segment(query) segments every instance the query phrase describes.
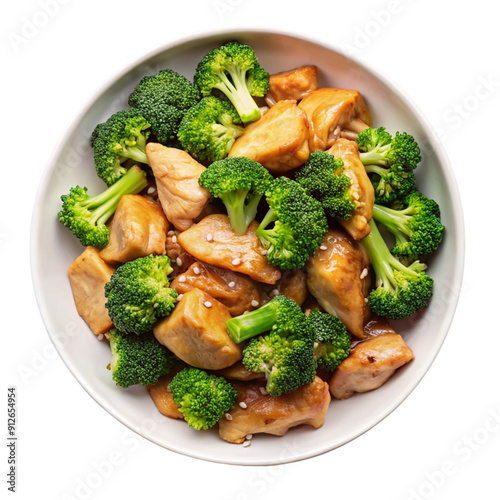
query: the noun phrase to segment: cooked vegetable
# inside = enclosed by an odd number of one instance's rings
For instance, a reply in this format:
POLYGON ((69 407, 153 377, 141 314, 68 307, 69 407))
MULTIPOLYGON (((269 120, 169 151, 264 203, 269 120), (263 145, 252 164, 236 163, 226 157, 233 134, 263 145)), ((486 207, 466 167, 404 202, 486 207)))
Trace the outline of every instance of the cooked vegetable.
POLYGON ((176 304, 177 291, 169 287, 168 276, 173 270, 170 264, 170 259, 166 256, 149 255, 128 262, 118 267, 105 287, 106 305, 109 314, 116 328, 125 333, 141 335, 151 331, 158 320, 169 315, 176 304))
POLYGON ((273 179, 270 173, 259 163, 245 157, 231 157, 214 162, 199 176, 199 184, 209 191, 213 196, 222 200, 225 206, 233 228, 237 234, 245 234, 249 225, 255 218, 259 202, 263 196, 273 179))
POLYGON ((147 186, 146 173, 138 167, 134 165, 117 181, 100 194, 93 196, 87 195, 87 188, 78 186, 71 188, 69 194, 61 196, 62 207, 58 215, 59 219, 80 241, 85 246, 105 247, 109 241, 109 230, 106 223, 114 213, 122 196, 128 194, 137 194, 147 186))
POLYGON ((187 111, 181 121, 178 133, 178 138, 183 149, 199 161, 205 164, 209 164, 215 161, 224 159, 229 153, 234 142, 244 131, 243 127, 239 125, 241 121, 239 115, 230 103, 212 96, 207 96, 187 111))
POLYGON ((236 42, 229 42, 208 52, 197 66, 194 77, 194 81, 203 96, 209 96, 214 89, 218 90, 230 100, 244 124, 258 119, 261 115, 258 105, 252 96, 263 97, 269 89, 269 75, 260 65, 253 49, 246 45, 236 42))
POLYGON ((197 368, 187 367, 177 373, 173 378, 170 385, 174 401, 183 415, 188 425, 197 430, 205 430, 213 427, 224 414, 231 409, 237 400, 238 394, 235 388, 224 378, 197 368))
POLYGON ((118 385, 125 388, 136 384, 144 385, 155 384, 161 376, 169 372, 174 366, 178 360, 166 347, 159 343, 151 332, 143 335, 126 334, 115 329, 111 329, 107 334, 112 355, 111 363, 108 367, 111 371, 113 379, 118 385))

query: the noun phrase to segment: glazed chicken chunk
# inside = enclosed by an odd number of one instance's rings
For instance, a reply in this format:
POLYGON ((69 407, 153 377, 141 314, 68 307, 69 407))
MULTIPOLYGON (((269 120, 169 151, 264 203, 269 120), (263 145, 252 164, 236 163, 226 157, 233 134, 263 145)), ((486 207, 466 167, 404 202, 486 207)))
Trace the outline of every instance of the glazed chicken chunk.
POLYGON ((354 140, 358 133, 372 125, 372 116, 361 94, 355 90, 335 88, 320 88, 310 94, 300 101, 299 106, 307 115, 310 127, 310 137, 309 144, 311 152, 319 150, 323 151, 329 148, 338 137, 346 137, 354 140))
POLYGON ((226 331, 226 323, 231 317, 226 307, 207 293, 197 288, 194 288, 184 294, 170 315, 157 323, 153 330, 154 335, 159 342, 164 345, 181 360, 193 367, 210 370, 217 370, 231 366, 242 358, 242 347, 233 342, 226 331))
POLYGON ((126 195, 121 198, 109 227, 110 232, 108 245, 101 250, 100 255, 104 261, 114 264, 123 263, 152 254, 159 255, 164 254, 166 247, 166 236, 169 224, 160 205, 139 195, 126 195))
POLYGON ((307 283, 309 290, 324 310, 329 313, 338 316, 352 334, 360 338, 365 338, 364 323, 368 320, 369 312, 365 299, 370 286, 369 263, 368 257, 359 244, 355 242, 340 228, 336 229, 330 228, 327 233, 321 247, 307 262, 307 283))
POLYGON ((185 365, 180 365, 170 372, 160 377, 156 384, 147 386, 148 391, 150 396, 158 410, 161 414, 167 417, 177 419, 185 419, 173 399, 173 396, 169 386, 173 378, 185 365))
POLYGON ((259 162, 273 174, 282 174, 303 164, 309 156, 309 148, 308 144, 309 134, 309 128, 306 114, 298 107, 295 100, 285 100, 278 102, 263 114, 260 119, 246 126, 244 133, 234 143, 229 154, 230 157, 244 156, 259 162))
POLYGON ((163 210, 167 218, 177 229, 182 231, 187 229, 193 225, 193 219, 197 218, 202 212, 210 198, 210 193, 199 185, 198 179, 205 167, 192 158, 187 152, 179 149, 166 147, 156 143, 147 143, 146 148, 146 153, 156 181, 158 194, 163 210))
POLYGON ((361 393, 376 389, 383 385, 394 373, 400 367, 410 362, 414 358, 413 353, 399 334, 392 330, 386 333, 367 339, 355 345, 350 354, 336 369, 330 381, 330 392, 337 399, 346 399, 352 397, 356 392, 361 393))
POLYGON ((344 174, 350 178, 351 182, 348 192, 352 196, 356 206, 351 217, 347 220, 339 220, 339 222, 354 240, 359 240, 365 237, 370 231, 369 223, 372 217, 374 198, 374 188, 359 157, 359 152, 357 143, 347 139, 339 138, 327 152, 335 157, 342 160, 344 165, 344 174))
POLYGON ((270 87, 265 100, 273 104, 281 100, 294 100, 299 101, 311 93, 318 88, 318 74, 317 67, 313 65, 307 65, 300 67, 270 75, 270 87))
POLYGON ((265 433, 280 436, 284 436, 289 429, 303 424, 318 428, 323 425, 325 417, 331 398, 327 383, 317 376, 314 381, 291 392, 280 396, 271 396, 265 392, 265 381, 254 381, 241 383, 233 382, 238 392, 238 400, 234 407, 228 413, 230 418, 226 416, 219 420, 219 433, 222 439, 231 443, 242 443, 248 434, 265 433), (239 403, 243 403, 243 407, 239 403))
POLYGON ((269 263, 264 253, 264 249, 255 233, 259 223, 252 221, 245 235, 238 235, 234 232, 228 216, 224 214, 211 214, 189 229, 179 234, 178 241, 185 251, 199 260, 208 264, 244 274, 257 281, 272 284, 276 283, 282 277, 279 269, 269 263))

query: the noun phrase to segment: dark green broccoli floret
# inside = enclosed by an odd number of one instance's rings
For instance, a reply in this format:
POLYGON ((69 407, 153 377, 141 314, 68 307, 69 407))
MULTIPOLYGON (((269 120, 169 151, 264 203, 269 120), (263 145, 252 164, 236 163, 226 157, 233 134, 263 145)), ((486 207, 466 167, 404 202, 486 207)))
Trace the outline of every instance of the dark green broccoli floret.
POLYGON ((272 331, 284 336, 295 332, 303 327, 304 314, 298 304, 288 297, 284 295, 280 295, 275 297, 259 308, 236 317, 229 319, 226 323, 228 333, 234 342, 239 343, 266 332, 272 331))
POLYGON ((393 138, 383 127, 377 129, 369 128, 361 132, 357 138, 360 154, 360 158, 375 188, 375 202, 379 204, 388 204, 396 200, 401 200, 408 194, 415 189, 415 176, 413 172, 421 160, 420 150, 418 144, 413 136, 405 132, 397 132, 393 138))
POLYGON ((80 241, 85 246, 105 247, 109 241, 109 230, 106 223, 114 213, 122 195, 139 193, 148 185, 145 172, 135 165, 127 171, 120 179, 101 193, 95 196, 87 195, 87 188, 78 186, 71 188, 69 194, 61 196, 62 208, 58 214, 59 219, 80 241))
POLYGON ((253 49, 246 45, 236 42, 231 42, 209 51, 197 66, 194 77, 194 81, 203 96, 209 96, 215 88, 223 93, 232 103, 244 124, 258 119, 261 115, 258 105, 252 96, 263 97, 269 89, 269 75, 260 65, 253 49))
POLYGON ((176 304, 177 293, 175 289, 169 287, 169 281, 168 276, 173 270, 170 264, 170 259, 166 256, 149 255, 128 262, 118 267, 111 277, 110 281, 105 286, 106 305, 110 317, 116 328, 125 333, 134 333, 140 335, 151 331, 158 320, 169 315, 176 304))
POLYGON ((351 181, 349 177, 343 173, 343 163, 341 159, 335 159, 334 156, 323 151, 316 151, 311 153, 307 161, 297 170, 295 178, 298 183, 302 186, 309 195, 320 201, 326 213, 332 217, 345 220, 350 218, 353 211, 356 207, 352 196, 349 192, 351 181))
POLYGON ((173 399, 188 425, 197 430, 205 430, 214 426, 223 415, 231 409, 237 400, 238 393, 231 383, 221 376, 215 375, 194 367, 186 367, 176 374, 170 383, 173 399))
POLYGON ((350 335, 345 326, 338 317, 331 314, 322 312, 318 309, 314 309, 307 318, 314 335, 314 354, 318 367, 329 372, 333 372, 337 367, 350 353, 351 340, 350 335))
POLYGON ((178 136, 182 148, 203 164, 209 164, 215 161, 224 159, 229 153, 235 141, 244 131, 243 127, 239 125, 241 121, 238 114, 232 105, 213 96, 207 96, 187 111, 180 124, 178 136))
POLYGON ((310 256, 316 252, 323 240, 328 228, 327 218, 320 202, 308 195, 304 189, 297 182, 285 177, 277 177, 270 185, 266 193, 266 200, 270 208, 259 226, 256 233, 267 252, 267 258, 270 263, 284 270, 294 269, 302 267, 310 256))
POLYGON ((171 371, 178 360, 164 345, 160 344, 151 332, 140 336, 132 334, 125 334, 113 328, 106 334, 109 340, 112 355, 111 362, 108 367, 111 371, 113 380, 120 386, 126 388, 136 384, 144 385, 155 384, 161 376, 171 371))
POLYGON ((391 253, 373 218, 369 224, 371 229, 370 233, 360 241, 367 252, 375 274, 375 288, 368 296, 368 305, 375 314, 392 319, 402 319, 411 315, 421 308, 427 305, 432 296, 433 280, 425 271, 426 265, 417 260, 407 266, 391 253))
POLYGON ((129 97, 128 101, 130 106, 138 109, 151 125, 152 132, 158 141, 163 145, 174 146, 178 144, 177 135, 180 123, 186 111, 197 103, 201 98, 198 88, 184 76, 171 69, 164 69, 153 75, 149 75, 142 78, 129 97))
POLYGON ((245 234, 249 225, 255 218, 260 201, 273 179, 271 174, 260 163, 245 157, 228 157, 211 164, 199 177, 199 184, 209 191, 215 197, 221 199, 225 206, 233 228, 236 234, 245 234))
POLYGON ((392 249, 392 253, 399 256, 426 255, 436 250, 441 242, 445 228, 441 223, 439 206, 437 202, 424 196, 420 192, 416 191, 406 197, 403 204, 404 208, 395 209, 375 204, 373 211, 373 218, 384 225, 395 237, 395 244, 392 249))
POLYGON ((94 159, 97 175, 109 186, 115 183, 128 170, 122 165, 126 160, 131 159, 137 162, 148 164, 145 148, 150 132, 150 124, 136 109, 119 111, 111 116, 104 122, 97 125, 91 134, 91 145, 94 150, 94 159))

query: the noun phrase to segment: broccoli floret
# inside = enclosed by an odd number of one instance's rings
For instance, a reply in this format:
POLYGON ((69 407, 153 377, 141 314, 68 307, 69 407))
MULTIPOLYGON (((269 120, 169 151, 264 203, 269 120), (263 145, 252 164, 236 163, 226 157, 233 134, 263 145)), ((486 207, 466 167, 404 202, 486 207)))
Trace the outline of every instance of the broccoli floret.
POLYGON ((376 222, 372 219, 369 224, 371 229, 370 233, 360 241, 367 252, 375 274, 375 289, 370 292, 367 299, 368 305, 375 314, 392 319, 401 319, 406 318, 427 305, 432 296, 433 286, 433 279, 425 273, 426 265, 417 260, 407 266, 391 253, 377 226, 376 222))
POLYGON ((338 317, 328 313, 323 313, 318 309, 314 309, 307 318, 310 326, 314 334, 314 354, 318 367, 329 372, 333 372, 342 361, 349 355, 350 351, 351 340, 350 335, 345 326, 338 317))
POLYGON ((174 401, 188 425, 197 430, 205 430, 214 426, 220 418, 234 406, 238 396, 236 389, 225 378, 194 367, 185 367, 173 377, 170 387, 174 401))
POLYGON ((392 249, 392 253, 397 256, 426 255, 436 250, 441 242, 445 228, 441 223, 439 206, 437 202, 424 196, 421 192, 415 191, 407 196, 404 201, 404 208, 395 209, 375 204, 373 211, 373 218, 384 225, 395 237, 395 244, 392 249))
POLYGON ((343 173, 344 168, 342 159, 335 159, 334 156, 323 151, 316 151, 311 153, 308 159, 296 172, 295 179, 305 190, 309 195, 320 201, 326 213, 333 218, 346 220, 350 218, 356 206, 352 197, 348 190, 351 184, 350 178, 343 173))
POLYGON ((163 69, 156 74, 143 77, 129 97, 128 102, 132 108, 137 108, 140 112, 151 124, 151 130, 158 141, 167 146, 178 146, 177 135, 180 123, 186 111, 197 103, 201 97, 198 88, 184 76, 171 69, 163 69))
POLYGON ((194 81, 203 96, 209 96, 215 88, 228 98, 234 106, 244 124, 258 119, 261 115, 258 105, 252 96, 263 97, 269 91, 269 74, 260 65, 253 49, 246 45, 236 42, 231 42, 209 51, 197 66, 194 77, 194 81))
POLYGON ((243 127, 239 125, 241 121, 239 115, 230 103, 213 96, 207 96, 187 111, 182 119, 179 127, 178 136, 182 148, 199 161, 206 165, 227 157, 235 141, 244 131, 243 127))
POLYGON ((146 142, 150 134, 150 123, 135 109, 119 111, 108 118, 105 122, 98 124, 92 132, 90 141, 94 151, 94 160, 97 175, 109 186, 115 183, 128 170, 122 164, 129 159, 145 164, 149 164, 145 150, 146 142))
POLYGON ((113 274, 109 282, 105 286, 106 305, 110 318, 117 329, 125 333, 140 335, 151 331, 158 320, 169 315, 176 304, 177 291, 169 286, 168 275, 173 271, 168 256, 162 255, 151 255, 135 259, 119 266, 113 274))
POLYGON ((133 385, 144 385, 155 384, 161 376, 171 371, 178 360, 175 355, 157 341, 152 332, 140 336, 131 334, 125 334, 113 328, 106 335, 109 341, 112 355, 111 362, 108 367, 111 371, 113 380, 121 387, 127 388, 133 385))
POLYGON ((295 332, 303 327, 304 314, 298 304, 288 297, 284 295, 278 295, 259 308, 236 317, 229 319, 226 323, 228 334, 235 343, 239 343, 266 332, 272 331, 284 336, 295 332))
POLYGON ((106 223, 114 213, 122 195, 139 193, 148 185, 145 172, 135 165, 129 169, 120 179, 101 193, 95 196, 87 195, 87 188, 78 186, 71 188, 69 194, 61 196, 62 207, 58 215, 59 219, 64 226, 71 230, 84 246, 105 247, 109 241, 109 230, 106 223))
POLYGON ((199 184, 206 189, 215 197, 221 199, 225 206, 232 226, 236 234, 245 234, 250 223, 255 219, 259 203, 273 179, 272 175, 260 163, 245 157, 228 157, 211 164, 199 177, 199 184))
POLYGON ((418 144, 413 136, 405 132, 397 132, 393 138, 383 127, 377 129, 369 128, 361 132, 356 139, 360 152, 359 156, 375 188, 375 202, 379 204, 388 204, 396 200, 401 200, 408 194, 415 189, 415 176, 413 172, 421 160, 420 150, 418 144))
POLYGON ((267 252, 267 258, 270 263, 284 270, 296 269, 302 267, 310 256, 316 252, 323 240, 328 229, 327 218, 320 202, 307 194, 305 190, 297 182, 285 177, 278 177, 272 181, 265 194, 269 209, 258 227, 256 233, 267 252))

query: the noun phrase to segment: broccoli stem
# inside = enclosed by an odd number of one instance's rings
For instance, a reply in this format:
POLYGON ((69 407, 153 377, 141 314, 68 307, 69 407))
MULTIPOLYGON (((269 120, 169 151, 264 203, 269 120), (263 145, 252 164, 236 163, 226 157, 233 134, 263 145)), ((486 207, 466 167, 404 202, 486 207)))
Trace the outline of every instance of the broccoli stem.
POLYGON ((226 193, 220 196, 225 205, 235 233, 240 235, 245 234, 248 226, 254 219, 257 212, 257 207, 262 195, 254 195, 247 204, 245 203, 249 190, 237 190, 226 193))
POLYGON ((259 238, 264 247, 268 248, 276 243, 275 232, 271 229, 266 229, 268 225, 277 220, 277 215, 274 210, 275 209, 270 208, 261 222, 259 226, 256 231, 256 234, 259 238))
POLYGON ((407 226, 407 223, 411 216, 405 214, 405 210, 396 210, 381 206, 377 204, 374 204, 373 211, 373 218, 384 225, 395 237, 398 242, 405 241, 411 236, 412 232, 407 226))
POLYGON ((273 302, 269 302, 260 308, 237 317, 228 320, 226 324, 228 333, 231 338, 235 343, 239 343, 270 330, 277 321, 277 317, 275 304, 273 302))
POLYGON ((139 147, 136 146, 132 147, 123 147, 123 155, 120 161, 124 161, 129 158, 135 161, 149 165, 149 161, 146 154, 144 148, 139 147))

